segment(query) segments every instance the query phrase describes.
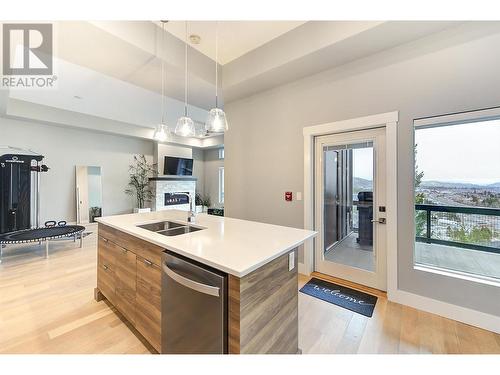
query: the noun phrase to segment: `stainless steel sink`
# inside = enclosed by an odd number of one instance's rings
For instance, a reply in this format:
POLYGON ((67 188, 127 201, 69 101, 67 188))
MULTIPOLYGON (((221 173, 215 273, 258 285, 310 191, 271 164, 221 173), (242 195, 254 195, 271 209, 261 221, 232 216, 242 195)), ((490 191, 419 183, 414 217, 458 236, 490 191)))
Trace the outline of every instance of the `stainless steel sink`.
POLYGON ((151 223, 140 225, 138 227, 166 236, 175 236, 189 233, 194 232, 205 229, 205 228, 193 226, 186 223, 182 223, 167 221, 163 221, 159 222, 151 223))
POLYGON ((182 227, 174 228, 167 230, 156 232, 158 233, 167 236, 174 236, 184 234, 201 230, 202 228, 195 227, 191 226, 184 226, 182 227))
POLYGON ((139 227, 150 231, 157 232, 167 230, 174 228, 182 227, 187 225, 187 224, 175 222, 167 221, 160 221, 162 222, 157 222, 140 225, 137 226, 139 227))

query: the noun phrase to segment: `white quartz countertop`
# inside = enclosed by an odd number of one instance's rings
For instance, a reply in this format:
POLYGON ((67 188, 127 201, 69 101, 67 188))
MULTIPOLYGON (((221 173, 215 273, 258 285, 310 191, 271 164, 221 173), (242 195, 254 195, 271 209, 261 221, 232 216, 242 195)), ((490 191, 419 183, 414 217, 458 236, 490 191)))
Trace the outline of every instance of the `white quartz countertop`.
POLYGON ((241 278, 256 269, 302 244, 306 240, 314 237, 317 232, 307 230, 224 217, 202 214, 196 214, 195 221, 189 225, 205 228, 201 230, 175 236, 166 236, 138 227, 138 225, 162 221, 187 222, 187 212, 178 210, 166 210, 154 212, 113 216, 97 218, 98 222, 150 242, 184 256, 241 278))

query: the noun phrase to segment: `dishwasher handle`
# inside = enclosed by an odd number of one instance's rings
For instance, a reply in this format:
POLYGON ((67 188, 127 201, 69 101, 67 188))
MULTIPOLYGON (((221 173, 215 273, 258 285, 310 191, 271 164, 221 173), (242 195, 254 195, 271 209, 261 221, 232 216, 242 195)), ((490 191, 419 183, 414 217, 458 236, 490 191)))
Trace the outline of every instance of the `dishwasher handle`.
POLYGON ((164 263, 163 262, 162 267, 164 272, 172 279, 178 283, 186 287, 204 294, 206 294, 218 297, 220 296, 220 288, 200 283, 192 280, 183 276, 182 276, 175 272, 164 263))

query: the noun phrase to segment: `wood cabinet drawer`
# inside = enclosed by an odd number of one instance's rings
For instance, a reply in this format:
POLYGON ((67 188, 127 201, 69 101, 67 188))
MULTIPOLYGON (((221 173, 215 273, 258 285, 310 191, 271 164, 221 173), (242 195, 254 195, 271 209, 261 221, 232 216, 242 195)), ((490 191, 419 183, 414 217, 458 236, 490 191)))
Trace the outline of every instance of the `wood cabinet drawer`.
POLYGON ((121 313, 133 324, 135 323, 136 285, 136 256, 133 252, 121 247, 115 256, 115 280, 116 306, 121 313))
POLYGON ((160 247, 151 243, 117 230, 108 226, 99 223, 98 228, 99 235, 130 251, 131 251, 137 255, 149 260, 158 265, 161 265, 161 256, 163 249, 160 247))
POLYGON ((136 328, 152 345, 159 352, 161 352, 161 271, 160 267, 149 260, 141 257, 137 257, 137 279, 136 302, 136 328))
POLYGON ((99 260, 97 267, 98 267, 97 274, 97 287, 103 294, 112 304, 116 304, 115 291, 115 276, 113 270, 106 264, 99 260))
POLYGON ((99 236, 98 249, 98 288, 113 304, 117 309, 146 339, 155 349, 161 352, 161 270, 160 266, 163 249, 157 246, 107 226, 99 223, 98 232, 99 236))
POLYGON ((100 261, 105 265, 114 270, 115 261, 115 257, 119 250, 118 246, 106 239, 98 236, 98 260, 100 261))
POLYGON ((98 237, 98 243, 97 286, 99 289, 110 302, 114 304, 116 302, 115 295, 115 282, 116 284, 114 269, 115 271, 115 257, 118 247, 105 239, 98 237))

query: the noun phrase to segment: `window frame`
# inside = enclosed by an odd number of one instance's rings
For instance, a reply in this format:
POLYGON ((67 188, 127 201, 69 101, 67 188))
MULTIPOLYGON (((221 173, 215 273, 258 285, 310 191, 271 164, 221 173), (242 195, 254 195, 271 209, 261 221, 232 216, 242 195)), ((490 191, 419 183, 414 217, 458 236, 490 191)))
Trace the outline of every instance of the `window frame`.
MULTIPOLYGON (((419 118, 413 120, 412 142, 413 147, 412 156, 412 172, 415 171, 415 132, 419 129, 457 125, 468 123, 484 122, 494 120, 500 120, 500 107, 492 107, 483 109, 473 110, 434 116, 419 118)), ((414 270, 431 273, 454 278, 466 280, 482 284, 492 285, 500 288, 500 280, 492 277, 468 273, 466 272, 417 263, 415 254, 416 248, 416 239, 415 200, 416 193, 414 172, 412 174, 412 224, 412 267, 414 270)))
POLYGON ((219 183, 218 190, 218 196, 219 204, 224 204, 224 167, 219 167, 218 172, 218 185, 219 183))

